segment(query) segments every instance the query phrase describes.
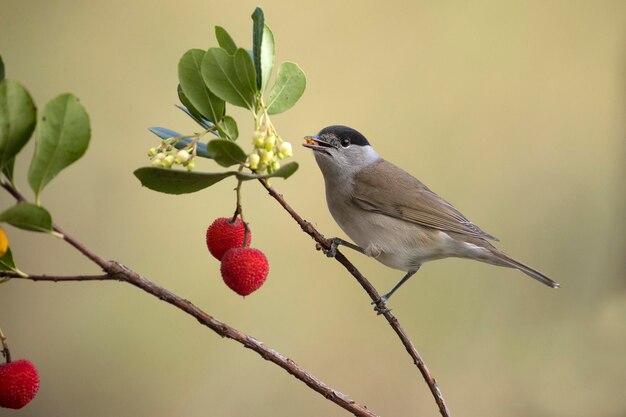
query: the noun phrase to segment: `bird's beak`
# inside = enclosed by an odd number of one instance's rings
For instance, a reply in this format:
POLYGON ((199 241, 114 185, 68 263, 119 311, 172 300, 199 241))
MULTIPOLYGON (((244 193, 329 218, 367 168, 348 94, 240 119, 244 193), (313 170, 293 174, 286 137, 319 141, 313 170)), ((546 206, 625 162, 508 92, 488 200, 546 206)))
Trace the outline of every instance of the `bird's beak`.
POLYGON ((304 139, 305 143, 302 145, 315 151, 325 151, 324 148, 333 147, 330 143, 324 140, 319 136, 305 136, 304 139))

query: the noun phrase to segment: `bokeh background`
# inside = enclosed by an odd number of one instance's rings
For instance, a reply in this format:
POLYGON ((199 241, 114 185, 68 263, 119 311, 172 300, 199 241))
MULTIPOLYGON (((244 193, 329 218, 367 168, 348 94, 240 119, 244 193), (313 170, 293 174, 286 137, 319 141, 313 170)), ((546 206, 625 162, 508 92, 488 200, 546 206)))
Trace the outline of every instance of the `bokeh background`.
MULTIPOLYGON (((297 61, 308 75, 308 88, 298 106, 273 120, 284 137, 293 143, 301 170, 289 180, 272 182, 296 209, 328 236, 343 236, 326 209, 322 178, 310 153, 298 145, 302 137, 330 124, 346 124, 361 130, 383 156, 406 168, 502 242, 497 246, 562 283, 560 291, 549 290, 519 272, 461 260, 429 263, 389 303, 440 384, 451 411, 458 416, 626 416, 625 137, 626 4, 622 1, 386 2, 325 0, 313 2, 261 1, 277 43, 277 59, 297 61)), ((438 416, 428 389, 386 322, 372 311, 368 297, 340 265, 315 251, 314 244, 255 182, 244 185, 245 210, 254 232, 253 245, 266 252, 272 268, 266 286, 244 300, 226 288, 219 275, 219 265, 204 248, 204 230, 213 219, 233 212, 233 182, 225 181, 201 193, 176 197, 143 190, 131 171, 148 163, 146 152, 157 140, 145 128, 159 125, 190 133, 197 127, 176 108, 177 61, 188 48, 214 46, 213 26, 224 25, 240 45, 250 45, 252 1, 41 1, 1 0, 0 47, 9 78, 18 79, 28 87, 39 108, 60 92, 73 91, 90 112, 93 136, 87 156, 59 176, 44 193, 43 201, 58 223, 104 258, 117 260, 192 301, 211 314, 277 349, 335 388, 384 416, 438 416)), ((252 352, 213 333, 176 309, 130 286, 116 282, 56 283, 11 282, 0 286, 0 322, 15 356, 33 360, 41 372, 41 390, 35 401, 19 412, 0 410, 0 416, 345 416, 343 411, 252 352)), ((58 274, 98 273, 98 269, 57 239, 7 228, 18 265, 26 272, 58 274)), ((347 254, 382 292, 403 275, 358 254, 347 254)), ((27 193, 25 174, 33 149, 31 143, 18 159, 18 184, 27 193)), ((236 110, 245 147, 252 132, 248 113, 236 110)), ((7 194, 0 195, 2 209, 13 203, 7 194)), ((216 169, 206 160, 198 169, 216 169)))

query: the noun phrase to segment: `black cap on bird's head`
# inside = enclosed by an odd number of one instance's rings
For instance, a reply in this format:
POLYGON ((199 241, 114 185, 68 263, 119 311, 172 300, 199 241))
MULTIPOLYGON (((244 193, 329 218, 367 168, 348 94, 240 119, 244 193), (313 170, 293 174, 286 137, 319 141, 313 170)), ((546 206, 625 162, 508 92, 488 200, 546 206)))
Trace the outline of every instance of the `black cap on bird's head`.
POLYGON ((329 140, 336 139, 340 145, 345 147, 351 144, 361 146, 365 146, 370 145, 368 141, 361 133, 354 129, 343 125, 332 125, 334 126, 329 126, 321 130, 318 134, 319 137, 329 140))

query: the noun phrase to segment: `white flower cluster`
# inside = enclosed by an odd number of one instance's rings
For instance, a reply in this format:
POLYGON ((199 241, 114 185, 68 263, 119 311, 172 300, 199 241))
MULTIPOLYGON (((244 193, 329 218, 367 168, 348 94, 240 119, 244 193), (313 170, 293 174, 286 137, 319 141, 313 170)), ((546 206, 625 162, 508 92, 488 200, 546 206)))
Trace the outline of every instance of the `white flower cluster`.
POLYGON ((267 130, 258 130, 254 132, 252 140, 254 147, 253 153, 248 156, 248 166, 253 170, 260 174, 267 172, 271 173, 276 171, 280 168, 280 164, 279 160, 293 156, 291 143, 283 141, 283 140, 267 130))
POLYGON ((194 170, 195 160, 192 149, 185 148, 179 150, 169 143, 164 143, 160 146, 152 148, 148 151, 148 155, 151 159, 151 164, 153 167, 164 168, 170 168, 175 165, 181 165, 185 167, 190 171, 194 170))

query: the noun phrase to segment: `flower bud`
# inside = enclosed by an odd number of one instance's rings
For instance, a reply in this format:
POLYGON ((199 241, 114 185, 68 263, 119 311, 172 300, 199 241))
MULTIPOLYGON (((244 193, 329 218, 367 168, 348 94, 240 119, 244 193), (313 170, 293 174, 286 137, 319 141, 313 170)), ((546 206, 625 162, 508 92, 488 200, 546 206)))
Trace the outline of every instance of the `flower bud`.
POLYGON ((249 155, 248 160, 249 167, 254 170, 255 170, 258 168, 260 160, 260 156, 256 153, 252 153, 254 154, 249 155))
POLYGON ((252 141, 253 145, 257 148, 262 148, 264 145, 265 136, 265 132, 260 130, 258 130, 254 132, 252 141))
POLYGON ((164 167, 167 168, 171 167, 174 162, 175 158, 173 155, 167 155, 163 160, 162 162, 164 167))
POLYGON ((182 164, 187 161, 190 157, 190 155, 188 151, 184 150, 179 150, 181 151, 178 151, 175 157, 175 162, 179 164, 182 164))
POLYGON ((186 167, 188 171, 192 171, 194 169, 195 165, 195 159, 191 159, 186 165, 186 167))
POLYGON ((293 155, 292 146, 289 142, 284 142, 280 144, 278 150, 279 148, 280 155, 281 153, 283 157, 290 157, 293 155))
POLYGON ((261 155, 261 162, 268 165, 274 160, 274 155, 273 151, 262 150, 261 155))
POLYGON ((280 167, 280 163, 277 161, 273 161, 271 165, 271 171, 273 172, 277 171, 280 167))
POLYGON ((165 153, 161 152, 160 152, 156 154, 153 159, 155 160, 159 160, 159 161, 164 159, 165 157, 165 153))
POLYGON ((158 151, 156 147, 152 147, 154 148, 149 149, 148 154, 147 152, 148 157, 152 158, 153 157, 158 153, 158 151))
POLYGON ((275 136, 271 134, 267 136, 264 141, 264 148, 268 151, 270 151, 274 149, 276 142, 276 136, 275 136))
POLYGON ((163 160, 161 159, 156 159, 156 158, 151 161, 151 166, 154 167, 160 168, 163 167, 163 160))

